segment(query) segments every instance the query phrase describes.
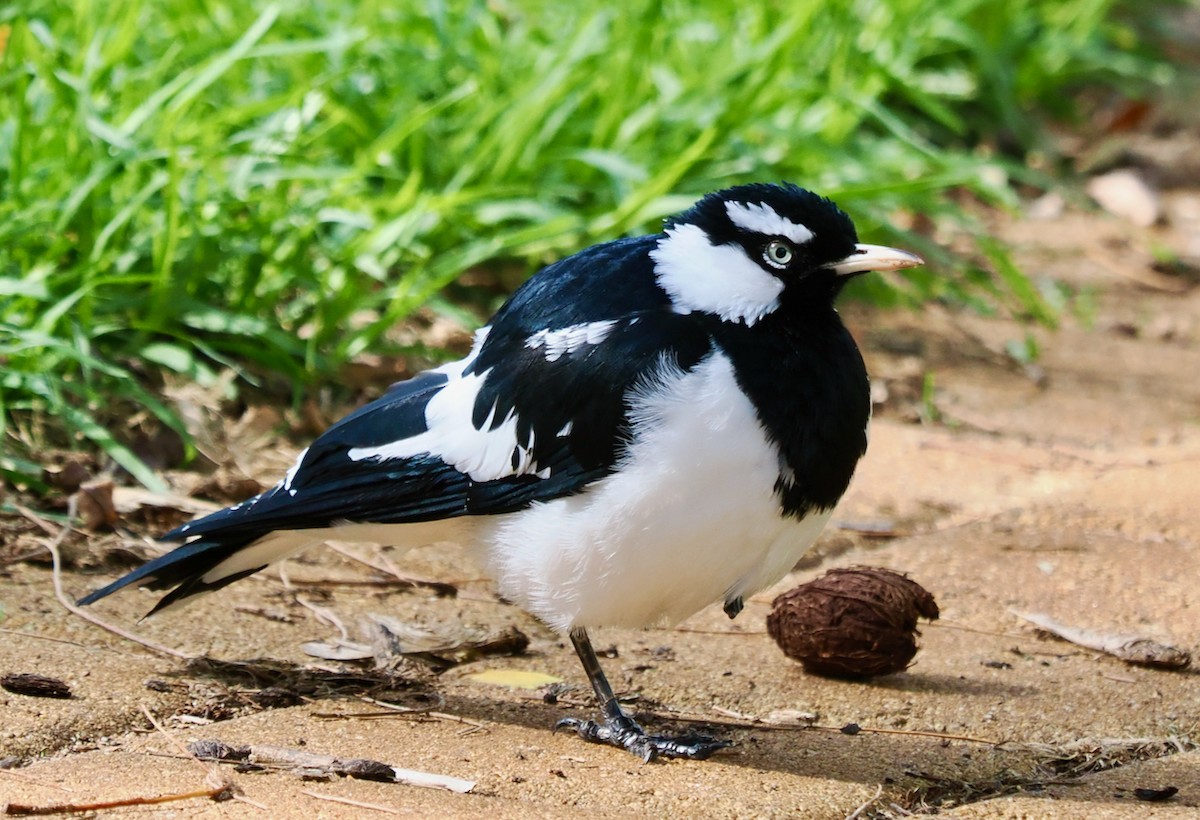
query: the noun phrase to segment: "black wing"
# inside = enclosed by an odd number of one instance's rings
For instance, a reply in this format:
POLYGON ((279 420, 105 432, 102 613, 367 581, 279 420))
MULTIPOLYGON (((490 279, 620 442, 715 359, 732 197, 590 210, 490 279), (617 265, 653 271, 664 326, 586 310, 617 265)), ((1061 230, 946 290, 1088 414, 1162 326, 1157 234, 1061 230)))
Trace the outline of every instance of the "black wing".
MULTIPOLYGON (((531 503, 575 492, 611 470, 627 439, 626 398, 629 388, 658 368, 664 359, 688 371, 710 350, 711 338, 696 318, 672 312, 666 296, 655 286, 648 253, 655 237, 640 237, 599 245, 544 269, 520 288, 495 317, 482 347, 462 363, 461 371, 483 378, 471 416, 476 429, 498 428, 510 414, 516 417, 516 444, 531 451, 536 471, 475 480, 432 453, 401 459, 355 460, 350 451, 382 446, 427 432, 426 406, 456 373, 453 365, 429 371, 392 387, 384 396, 341 419, 311 445, 287 479, 259 497, 167 533, 167 541, 236 528, 263 531, 324 527, 336 522, 409 523, 455 516, 513 512, 531 503), (530 341, 539 331, 610 321, 611 327, 603 341, 551 359, 530 341)), ((513 471, 520 456, 513 454, 513 471)))
POLYGON ((196 580, 231 555, 272 531, 323 528, 344 521, 363 523, 409 523, 465 515, 517 512, 532 503, 575 493, 612 471, 629 439, 627 397, 629 390, 667 363, 688 371, 711 350, 711 337, 701 322, 691 316, 674 313, 665 294, 655 285, 649 253, 657 237, 641 237, 599 245, 550 266, 531 278, 497 313, 482 345, 463 361, 415 376, 337 422, 309 447, 283 481, 257 497, 172 530, 161 540, 189 542, 84 599, 86 604, 140 579, 155 588, 184 584, 170 599, 230 582, 202 584, 196 580), (436 452, 413 453, 403 458, 364 458, 357 454, 428 433, 428 404, 455 379, 466 376, 481 380, 469 417, 476 431, 493 430, 515 421, 515 443, 509 468, 493 475, 472 477, 436 452), (603 327, 603 339, 552 355, 532 340, 539 332, 591 325, 603 327))

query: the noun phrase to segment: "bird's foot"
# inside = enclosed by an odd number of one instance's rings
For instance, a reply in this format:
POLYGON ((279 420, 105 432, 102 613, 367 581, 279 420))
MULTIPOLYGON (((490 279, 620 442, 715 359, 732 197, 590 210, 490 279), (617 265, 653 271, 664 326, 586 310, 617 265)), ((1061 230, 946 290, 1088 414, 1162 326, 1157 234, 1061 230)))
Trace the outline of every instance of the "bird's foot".
POLYGON ((564 718, 556 724, 555 731, 566 728, 574 730, 580 737, 589 742, 606 744, 625 749, 649 762, 659 759, 682 758, 700 760, 706 759, 716 752, 731 745, 729 741, 719 740, 705 735, 693 734, 671 737, 647 734, 644 729, 624 714, 606 719, 603 723, 575 718, 564 718))

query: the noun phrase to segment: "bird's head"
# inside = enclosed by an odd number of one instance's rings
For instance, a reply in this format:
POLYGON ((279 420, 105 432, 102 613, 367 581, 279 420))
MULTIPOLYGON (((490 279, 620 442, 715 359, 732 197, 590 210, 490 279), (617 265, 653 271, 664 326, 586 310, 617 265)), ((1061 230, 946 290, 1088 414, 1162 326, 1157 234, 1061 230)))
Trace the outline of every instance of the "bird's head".
POLYGON ((868 271, 890 271, 923 264, 920 257, 898 249, 858 243, 856 230, 850 218, 831 201, 794 185, 751 184, 726 189, 705 196, 690 209, 666 221, 665 234, 651 254, 658 283, 667 292, 676 311, 687 313, 697 311, 713 313, 725 320, 752 325, 778 308, 787 294, 828 305, 851 276, 868 271))

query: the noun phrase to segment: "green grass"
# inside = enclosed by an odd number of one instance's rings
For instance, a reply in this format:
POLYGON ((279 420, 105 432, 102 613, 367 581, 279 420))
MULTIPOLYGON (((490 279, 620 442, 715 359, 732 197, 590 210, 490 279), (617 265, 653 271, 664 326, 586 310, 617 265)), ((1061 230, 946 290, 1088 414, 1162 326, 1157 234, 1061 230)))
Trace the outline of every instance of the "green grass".
POLYGON ((231 366, 246 379, 296 391, 383 340, 384 332, 471 268, 515 265, 526 271, 599 240, 648 229, 702 192, 740 181, 790 179, 838 199, 872 241, 894 241, 929 255, 937 264, 912 273, 898 289, 877 283, 863 292, 877 301, 1006 301, 1032 316, 1046 315, 1038 294, 992 243, 979 248, 994 274, 889 226, 897 211, 961 219, 951 191, 1009 204, 1025 150, 1043 151, 1042 118, 1066 116, 1073 92, 1089 84, 1141 87, 1167 79, 1167 67, 1136 51, 1138 36, 1117 17, 1117 0, 1051 0, 1005 3, 982 0, 887 0, 835 3, 626 2, 613 9, 558 3, 312 0, 295 4, 221 0, 12 0, 0 12, 0 350, 0 472, 29 476, 37 447, 62 442, 99 447, 145 482, 154 478, 109 431, 109 419, 137 407, 178 428, 174 413, 154 395, 166 370, 207 383, 231 366))

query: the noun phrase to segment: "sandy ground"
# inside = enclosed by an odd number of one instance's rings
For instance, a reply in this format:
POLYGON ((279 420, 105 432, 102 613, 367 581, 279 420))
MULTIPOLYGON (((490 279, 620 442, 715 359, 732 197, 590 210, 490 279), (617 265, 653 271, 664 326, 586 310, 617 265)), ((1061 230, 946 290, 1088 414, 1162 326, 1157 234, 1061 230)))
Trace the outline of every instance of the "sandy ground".
MULTIPOLYGON (((712 727, 737 744, 711 761, 652 764, 548 730, 561 716, 590 713, 584 678, 570 649, 528 616, 500 602, 457 552, 424 548, 397 559, 406 571, 455 580, 462 590, 456 599, 370 586, 305 586, 305 579, 373 577, 361 567, 325 550, 288 562, 292 591, 272 571, 158 619, 135 624, 152 599, 140 591, 104 601, 95 613, 186 652, 224 659, 278 659, 292 666, 279 681, 228 670, 203 672, 98 630, 58 605, 46 566, 18 561, 0 569, 0 674, 30 671, 63 679, 75 697, 58 701, 0 691, 0 755, 28 765, 0 770, 0 804, 81 804, 202 790, 215 767, 182 757, 181 744, 204 738, 361 758, 476 781, 470 795, 360 780, 307 781, 292 772, 219 770, 237 785, 247 802, 200 799, 100 812, 106 816, 367 817, 387 812, 428 816, 536 816, 889 817, 937 810, 951 817, 1191 817, 1200 805, 1200 687, 1194 673, 1146 669, 1042 635, 1012 613, 1039 612, 1090 630, 1142 633, 1192 651, 1200 641, 1200 488, 1200 291, 1194 278, 1149 273, 1145 248, 1162 242, 1194 255, 1200 228, 1183 218, 1147 234, 1113 219, 1068 214, 1005 227, 1030 269, 1052 275, 1088 295, 1056 334, 1036 330, 1043 352, 1035 371, 1022 372, 997 352, 1027 331, 1012 321, 927 311, 919 315, 845 311, 877 379, 889 392, 872 429, 871 448, 838 514, 814 556, 732 622, 715 606, 673 630, 605 631, 593 636, 615 685, 655 728, 668 712, 740 724, 787 709, 817 714, 816 728, 712 727), (924 628, 921 650, 910 670, 863 684, 811 677, 779 652, 763 629, 772 596, 837 565, 884 565, 907 572, 935 594, 944 618, 924 628), (366 615, 377 612, 422 625, 518 626, 532 641, 524 655, 476 660, 435 676, 415 665, 377 698, 432 710, 443 716, 362 717, 381 708, 358 697, 366 684, 337 687, 329 675, 306 687, 295 673, 304 664, 351 669, 304 655, 300 644, 338 635, 321 612, 331 613, 354 633, 366 615), (480 682, 470 676, 485 669, 522 669, 558 676, 571 686, 552 705, 538 693, 480 682), (304 696, 297 705, 261 708, 254 696, 271 683, 304 696), (1178 788, 1170 800, 1144 803, 1135 790, 1178 788), (867 538, 855 526, 885 523, 896 537, 867 538), (923 373, 934 375, 932 401, 919 400, 923 373), (331 802, 315 795, 353 800, 376 807, 331 802)), ((73 596, 113 575, 69 569, 62 580, 73 596)), ((1200 213, 1200 196, 1180 199, 1183 215, 1200 213)))

